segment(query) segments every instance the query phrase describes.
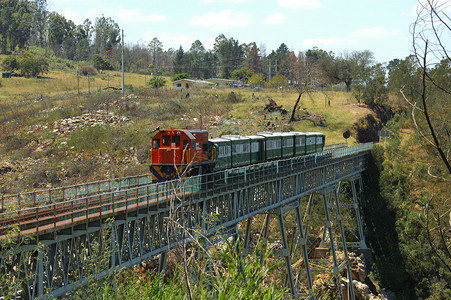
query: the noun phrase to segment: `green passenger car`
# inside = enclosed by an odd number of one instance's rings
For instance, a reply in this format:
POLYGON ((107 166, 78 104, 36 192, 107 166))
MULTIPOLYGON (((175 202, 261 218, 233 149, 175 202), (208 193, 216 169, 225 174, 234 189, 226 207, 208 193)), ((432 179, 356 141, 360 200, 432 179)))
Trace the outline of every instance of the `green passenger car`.
POLYGON ((294 133, 292 132, 283 132, 282 134, 281 132, 282 140, 282 158, 294 157, 294 133))
POLYGON ((316 150, 316 134, 311 132, 307 132, 306 135, 306 154, 314 153, 316 150))
POLYGON ((312 133, 316 135, 315 144, 315 152, 319 152, 323 150, 325 143, 325 138, 323 133, 318 132, 314 132, 312 133))
POLYGON ((232 167, 238 167, 251 164, 251 140, 250 138, 238 135, 225 135, 220 137, 229 140, 231 144, 232 162, 231 161, 232 167))
POLYGON ((270 160, 277 159, 282 157, 282 134, 279 132, 261 132, 256 135, 264 136, 265 140, 264 147, 265 156, 265 160, 270 160))
POLYGON ((214 138, 209 140, 209 151, 210 159, 216 161, 215 167, 214 169, 215 171, 227 169, 232 167, 232 159, 231 142, 229 139, 219 138, 214 138))
POLYGON ((264 141, 265 141, 264 137, 257 135, 248 135, 247 138, 251 139, 251 154, 250 156, 251 164, 262 162, 265 160, 264 151, 263 152, 264 146, 264 141))
POLYGON ((305 155, 306 153, 306 133, 304 132, 292 132, 294 135, 294 155, 297 156, 305 155))

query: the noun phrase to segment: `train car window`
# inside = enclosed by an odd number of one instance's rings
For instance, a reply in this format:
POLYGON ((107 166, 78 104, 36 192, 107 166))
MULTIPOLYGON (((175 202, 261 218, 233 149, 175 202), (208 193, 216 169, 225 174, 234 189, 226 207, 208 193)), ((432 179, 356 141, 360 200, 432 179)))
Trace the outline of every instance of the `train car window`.
POLYGON ((204 153, 208 153, 208 142, 206 142, 202 144, 202 149, 204 153))
POLYGON ((168 135, 166 135, 162 137, 162 146, 167 147, 171 146, 170 145, 170 136, 168 135))
POLYGON ((258 152, 259 150, 259 143, 257 142, 252 142, 252 152, 258 152))
POLYGON ((183 149, 189 149, 189 141, 188 140, 184 140, 183 143, 183 149))
POLYGON ((157 149, 160 148, 160 139, 154 139, 153 142, 153 149, 157 149))
POLYGON ((249 153, 250 151, 250 144, 246 143, 247 144, 243 144, 243 153, 249 153))
POLYGON ((174 147, 179 147, 180 145, 180 136, 176 135, 174 136, 172 136, 172 142, 174 147))

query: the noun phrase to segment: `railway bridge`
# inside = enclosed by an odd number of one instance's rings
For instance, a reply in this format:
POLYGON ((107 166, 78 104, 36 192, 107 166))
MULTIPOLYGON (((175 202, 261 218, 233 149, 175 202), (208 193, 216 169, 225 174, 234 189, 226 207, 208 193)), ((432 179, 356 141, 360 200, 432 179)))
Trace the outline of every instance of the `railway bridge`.
MULTIPOLYGON (((108 275, 111 271, 132 266, 151 258, 158 258, 160 271, 164 269, 168 252, 185 244, 191 244, 201 235, 207 243, 213 241, 215 235, 239 237, 242 241, 244 255, 252 251, 256 234, 251 229, 261 218, 259 237, 265 243, 277 244, 275 253, 283 262, 285 281, 293 298, 303 294, 312 294, 315 277, 321 270, 316 253, 327 252, 334 265, 330 271, 339 279, 336 284, 341 287, 344 278, 352 279, 348 250, 366 248, 359 209, 362 186, 361 174, 365 169, 365 162, 372 147, 371 143, 351 147, 329 146, 322 152, 300 157, 264 163, 162 183, 151 183, 151 176, 141 176, 102 181, 13 195, 0 195, 0 272, 15 282, 22 282, 17 288, 28 299, 49 295, 56 297, 62 296, 89 282, 92 275, 84 263, 100 252, 107 255, 107 260, 96 273, 97 278, 108 275)), ((338 288, 341 298, 354 299, 353 285, 348 283, 344 289, 338 288)))

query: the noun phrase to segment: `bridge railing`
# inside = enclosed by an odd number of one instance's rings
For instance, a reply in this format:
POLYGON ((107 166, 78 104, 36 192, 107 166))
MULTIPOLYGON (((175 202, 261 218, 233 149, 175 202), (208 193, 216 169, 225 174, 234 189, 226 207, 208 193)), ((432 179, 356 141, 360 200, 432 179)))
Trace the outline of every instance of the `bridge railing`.
MULTIPOLYGON (((64 202, 68 200, 74 199, 111 191, 131 188, 151 184, 152 182, 152 177, 149 173, 144 175, 132 176, 108 180, 104 180, 61 187, 7 195, 0 195, 0 213, 5 211, 16 210, 22 208, 27 208, 39 206, 45 206, 54 203, 64 202)), ((325 146, 324 151, 333 150, 347 147, 347 144, 342 143, 325 146)))
POLYGON ((0 212, 12 210, 16 210, 20 208, 26 208, 40 206, 45 206, 54 203, 63 202, 69 200, 110 191, 117 190, 150 184, 153 181, 151 175, 146 174, 144 175, 134 176, 119 178, 108 180, 103 180, 92 182, 67 186, 29 192, 6 195, 0 195, 0 212))
POLYGON ((0 213, 0 235, 2 235, 9 226, 18 225, 22 234, 40 233, 96 219, 101 219, 119 214, 137 213, 141 210, 147 210, 158 209, 159 205, 177 197, 184 197, 188 194, 197 194, 197 197, 203 197, 209 193, 220 193, 264 180, 269 180, 301 170, 307 170, 317 168, 330 163, 339 158, 370 150, 373 144, 369 143, 351 147, 329 150, 305 156, 263 163, 185 179, 152 184, 149 176, 127 178, 126 184, 130 187, 121 189, 121 181, 110 182, 112 181, 97 182, 83 186, 75 186, 45 191, 42 195, 38 192, 16 195, 12 195, 1 201, 12 201, 9 205, 3 205, 4 211, 0 213), (64 197, 53 197, 54 194, 64 193, 71 188, 73 192, 64 197), (59 201, 50 201, 53 199, 59 199, 59 201))

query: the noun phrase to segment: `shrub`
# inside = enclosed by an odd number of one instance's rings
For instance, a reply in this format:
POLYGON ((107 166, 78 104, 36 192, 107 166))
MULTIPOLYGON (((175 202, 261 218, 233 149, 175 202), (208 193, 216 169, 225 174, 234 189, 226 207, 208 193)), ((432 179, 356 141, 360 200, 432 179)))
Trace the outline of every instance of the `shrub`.
POLYGON ((176 75, 172 76, 171 80, 173 81, 177 81, 178 80, 191 78, 191 75, 187 73, 180 73, 178 74, 174 74, 176 75))
POLYGON ((98 70, 113 70, 113 66, 111 62, 108 58, 104 57, 99 54, 95 54, 92 59, 94 67, 98 70))
POLYGON ((166 85, 166 81, 164 77, 160 76, 154 76, 148 81, 148 85, 152 88, 159 89, 157 88, 164 87, 166 85))
POLYGON ((44 56, 35 55, 28 51, 22 50, 17 54, 11 55, 6 57, 2 62, 2 69, 5 70, 12 71, 19 70, 22 75, 37 76, 40 74, 48 73, 49 69, 49 62, 44 56))
POLYGON ((97 70, 91 65, 80 65, 77 71, 79 75, 86 76, 93 76, 98 74, 97 70))
POLYGON ((11 71, 18 70, 19 68, 17 57, 14 55, 7 55, 3 60, 1 66, 3 71, 11 71))

